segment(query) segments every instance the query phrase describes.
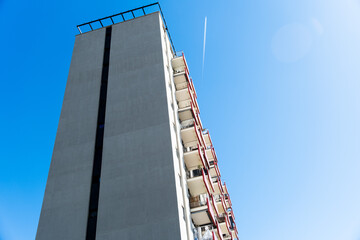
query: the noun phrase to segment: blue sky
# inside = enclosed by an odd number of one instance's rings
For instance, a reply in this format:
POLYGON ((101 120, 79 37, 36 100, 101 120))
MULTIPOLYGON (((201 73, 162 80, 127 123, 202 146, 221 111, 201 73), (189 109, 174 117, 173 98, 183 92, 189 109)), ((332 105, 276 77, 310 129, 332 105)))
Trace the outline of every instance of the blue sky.
MULTIPOLYGON (((197 92, 202 122, 210 131, 217 154, 222 175, 231 193, 240 239, 249 240, 360 240, 360 7, 360 0, 299 0, 247 1, 243 0, 213 1, 184 1, 160 1, 176 48, 185 52, 197 92), (204 73, 202 78, 202 59, 204 19, 207 15, 207 37, 204 73)), ((41 207, 73 46, 78 24, 150 3, 152 1, 69 1, 18 1, 0 0, 0 57, 2 91, 0 95, 2 136, 0 140, 0 240, 34 239, 41 207)))

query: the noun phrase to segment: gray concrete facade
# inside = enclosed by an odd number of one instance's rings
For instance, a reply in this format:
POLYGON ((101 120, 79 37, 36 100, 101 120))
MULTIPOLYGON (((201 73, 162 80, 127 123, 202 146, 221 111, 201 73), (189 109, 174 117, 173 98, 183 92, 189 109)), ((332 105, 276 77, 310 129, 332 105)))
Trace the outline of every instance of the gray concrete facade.
MULTIPOLYGON (((139 239, 174 240, 181 239, 178 205, 174 167, 169 112, 169 103, 167 98, 164 59, 161 33, 163 26, 158 12, 112 26, 110 57, 102 163, 96 237, 97 240, 139 239)), ((66 239, 85 240, 86 233, 97 121, 105 34, 105 28, 76 36, 76 39, 52 158, 36 239, 62 240, 66 239)))
POLYGON ((86 35, 78 35, 76 38, 60 118, 53 152, 41 213, 36 238, 38 240, 46 240, 85 239, 89 204, 90 187, 91 183, 98 109, 105 35, 105 29, 101 29, 86 35))
POLYGON ((172 150, 171 143, 170 127, 164 70, 161 33, 161 25, 160 14, 156 13, 113 26, 110 56, 110 64, 103 155, 97 233, 97 240, 124 239, 140 239, 173 240, 180 239, 179 216, 178 211, 172 150))

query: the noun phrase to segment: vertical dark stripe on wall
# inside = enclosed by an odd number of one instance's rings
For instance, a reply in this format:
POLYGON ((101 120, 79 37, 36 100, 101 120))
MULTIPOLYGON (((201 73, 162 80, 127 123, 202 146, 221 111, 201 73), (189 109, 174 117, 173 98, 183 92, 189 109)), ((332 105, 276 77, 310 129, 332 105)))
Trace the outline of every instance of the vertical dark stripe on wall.
POLYGON ((86 240, 95 240, 96 236, 96 231, 99 197, 100 183, 101 167, 102 161, 103 143, 105 124, 106 99, 107 95, 108 78, 109 66, 110 54, 111 36, 112 28, 107 26, 106 31, 103 61, 100 92, 98 113, 95 146, 92 175, 89 206, 88 218, 87 225, 86 240))

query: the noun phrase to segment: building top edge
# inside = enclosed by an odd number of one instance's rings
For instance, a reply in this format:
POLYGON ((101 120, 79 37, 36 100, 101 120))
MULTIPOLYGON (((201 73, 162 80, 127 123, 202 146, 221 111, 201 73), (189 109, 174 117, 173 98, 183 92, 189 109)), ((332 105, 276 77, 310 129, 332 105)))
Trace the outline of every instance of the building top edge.
POLYGON ((88 22, 76 26, 80 34, 76 36, 81 35, 90 32, 105 28, 113 25, 126 22, 152 14, 160 14, 168 36, 170 41, 173 53, 175 54, 176 52, 174 45, 172 41, 171 36, 164 17, 160 4, 157 2, 151 4, 140 7, 123 12, 112 15, 88 22), (155 7, 157 9, 150 9, 155 7))

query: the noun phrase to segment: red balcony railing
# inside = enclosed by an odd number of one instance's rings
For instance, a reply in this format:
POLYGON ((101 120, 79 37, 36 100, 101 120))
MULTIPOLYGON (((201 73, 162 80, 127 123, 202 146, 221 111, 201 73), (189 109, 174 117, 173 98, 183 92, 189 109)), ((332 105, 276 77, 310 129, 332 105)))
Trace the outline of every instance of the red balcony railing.
MULTIPOLYGON (((217 177, 221 177, 220 170, 219 170, 217 162, 214 161, 212 165, 210 165, 210 169, 214 171, 215 171, 216 175, 216 178, 217 177)), ((215 176, 213 176, 211 177, 215 177, 215 176)))
POLYGON ((195 121, 199 126, 201 130, 203 129, 201 120, 200 119, 198 111, 196 110, 194 104, 191 102, 190 104, 192 113, 194 117, 195 121))
POLYGON ((228 202, 228 207, 232 207, 232 201, 231 203, 230 195, 227 193, 228 194, 224 193, 225 198, 228 202))
POLYGON ((230 227, 231 226, 230 221, 227 214, 226 214, 225 218, 225 222, 227 230, 228 230, 229 234, 231 236, 231 240, 232 238, 233 240, 230 227))
POLYGON ((204 148, 203 147, 204 158, 206 162, 208 167, 210 168, 210 162, 208 158, 206 153, 206 149, 204 148))
POLYGON ((201 133, 197 125, 195 124, 194 126, 196 134, 198 141, 203 147, 205 146, 205 142, 201 133))
POLYGON ((235 215, 234 217, 233 209, 231 207, 230 213, 233 219, 234 221, 235 219, 235 215))
POLYGON ((216 219, 214 213, 213 208, 209 201, 209 199, 207 199, 207 205, 209 214, 212 222, 214 226, 216 226, 216 222, 217 224, 216 219))
POLYGON ((227 187, 225 181, 224 183, 224 187, 223 185, 224 191, 225 192, 223 193, 228 194, 228 192, 227 187))
MULTIPOLYGON (((189 90, 190 88, 194 95, 195 100, 197 97, 197 95, 194 87, 193 82, 189 75, 190 75, 189 72, 188 66, 183 52, 182 55, 185 67, 185 74, 188 80, 189 84, 189 90)), ((195 103, 198 113, 200 112, 196 101, 195 103)))
POLYGON ((215 190, 213 182, 211 177, 208 171, 207 177, 211 187, 213 193, 214 191, 215 193, 215 190))
POLYGON ((211 195, 214 190, 209 186, 208 179, 208 175, 206 175, 204 169, 202 169, 202 177, 206 188, 209 195, 211 195))
POLYGON ((213 156, 214 160, 214 162, 218 162, 216 154, 214 147, 211 147, 211 152, 213 156))
POLYGON ((219 187, 219 194, 224 194, 223 187, 221 182, 221 178, 219 176, 217 179, 216 185, 217 184, 218 189, 219 187))
POLYGON ((207 131, 202 135, 207 135, 208 141, 209 139, 209 144, 205 145, 208 147, 213 148, 213 144, 209 133, 209 130, 205 130, 207 131))
POLYGON ((228 208, 226 204, 226 203, 225 199, 223 195, 220 195, 220 197, 223 209, 224 209, 224 212, 226 212, 228 208))
POLYGON ((215 199, 213 195, 210 195, 211 202, 213 206, 217 217, 221 216, 219 214, 219 213, 215 199))
POLYGON ((192 78, 190 78, 190 85, 193 92, 195 98, 197 99, 197 95, 193 82, 192 78))
POLYGON ((214 231, 212 231, 212 238, 213 240, 217 240, 218 238, 217 239, 216 235, 214 231))
POLYGON ((206 154, 206 152, 205 148, 202 148, 203 158, 204 156, 204 161, 206 162, 207 168, 210 168, 210 164, 208 158, 206 154))
POLYGON ((187 87, 191 101, 197 109, 198 111, 198 105, 195 97, 194 96, 193 92, 191 88, 190 83, 187 87))
POLYGON ((198 144, 202 149, 204 146, 204 140, 201 133, 198 125, 197 125, 195 120, 184 126, 182 126, 181 133, 181 137, 185 147, 190 147, 195 148, 198 144))
POLYGON ((200 157, 201 163, 202 161, 203 168, 207 168, 207 164, 204 158, 203 151, 202 149, 204 149, 200 147, 198 143, 198 150, 197 148, 198 152, 198 153, 200 157))
POLYGON ((217 227, 217 232, 220 239, 223 240, 223 234, 218 223, 217 222, 216 229, 217 227))

